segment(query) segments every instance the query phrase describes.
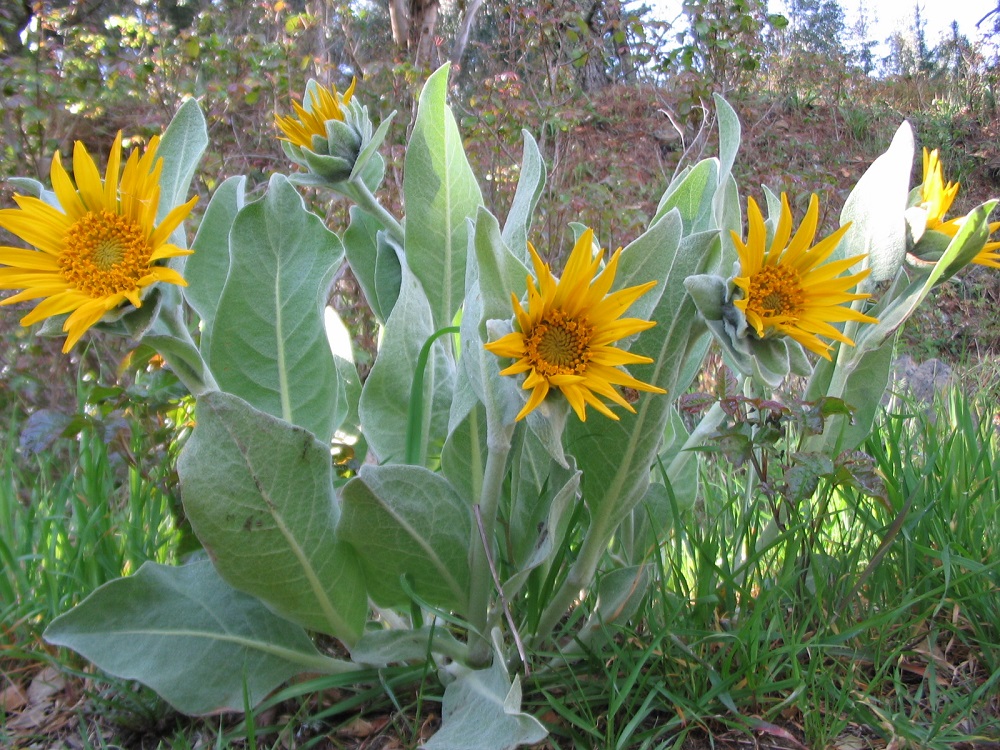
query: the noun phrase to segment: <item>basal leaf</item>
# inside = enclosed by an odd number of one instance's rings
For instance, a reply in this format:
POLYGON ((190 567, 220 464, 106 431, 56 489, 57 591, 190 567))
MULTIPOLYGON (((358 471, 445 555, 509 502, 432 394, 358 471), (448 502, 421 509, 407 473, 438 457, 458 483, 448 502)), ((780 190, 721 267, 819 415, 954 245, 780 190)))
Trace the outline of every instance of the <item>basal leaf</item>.
POLYGON ((527 130, 523 130, 524 149, 518 182, 514 197, 503 228, 502 236, 506 245, 513 250, 522 261, 527 262, 528 258, 527 245, 532 216, 545 185, 546 177, 544 164, 537 143, 527 130))
POLYGON ((867 263, 873 269, 869 280, 876 282, 893 278, 903 261, 906 248, 905 214, 914 147, 913 131, 908 122, 904 122, 897 131, 887 151, 877 158, 857 183, 845 203, 841 216, 841 224, 851 222, 851 226, 831 260, 851 254, 868 254, 867 263))
POLYGON ((280 614, 311 629, 328 633, 351 643, 359 635, 367 613, 367 603, 359 566, 349 547, 339 543, 335 535, 338 513, 333 486, 333 473, 329 444, 318 441, 310 432, 255 409, 241 399, 227 393, 211 392, 198 399, 196 413, 197 424, 178 461, 184 507, 195 531, 226 581, 237 588, 260 598, 280 614))
POLYGON ((147 562, 132 576, 115 580, 98 588, 78 606, 54 620, 44 633, 47 642, 77 651, 106 672, 120 678, 137 680, 152 688, 179 711, 193 715, 245 710, 245 689, 251 705, 256 705, 271 691, 298 673, 338 671, 349 666, 320 655, 303 628, 275 615, 259 599, 232 588, 220 578, 210 562, 204 561, 176 567, 147 562))
POLYGON ((464 613, 468 605, 469 567, 469 541, 471 537, 472 515, 469 503, 459 497, 444 478, 422 467, 394 465, 366 466, 342 490, 343 513, 338 530, 339 537, 353 546, 362 564, 370 596, 380 607, 405 606, 411 601, 400 579, 405 576, 410 589, 425 601, 440 608, 464 613))
POLYGON ((208 145, 208 138, 206 121, 196 100, 190 97, 181 106, 163 134, 157 152, 157 157, 163 159, 163 165, 159 182, 161 189, 157 218, 161 220, 176 206, 187 201, 190 185, 201 157, 208 145))
POLYGON ((245 177, 232 177, 223 182, 216 190, 204 214, 192 247, 194 254, 186 259, 185 275, 188 285, 184 290, 185 298, 202 320, 202 351, 208 351, 211 332, 219 302, 228 274, 230 265, 229 242, 230 231, 237 215, 244 205, 245 177))
MULTIPOLYGON (((430 306, 419 283, 404 265, 399 298, 387 322, 377 359, 364 385, 359 408, 362 428, 370 446, 380 461, 402 461, 406 453, 406 438, 409 403, 420 351, 426 341, 435 333, 430 306)), ((432 353, 424 372, 424 381, 421 397, 424 401, 421 444, 442 444, 445 438, 454 372, 453 359, 448 355, 449 337, 442 337, 433 344, 432 353)))
POLYGON ((466 673, 446 687, 442 708, 442 726, 432 738, 422 746, 426 750, 512 750, 518 746, 540 742, 548 735, 544 727, 536 718, 521 712, 521 688, 518 676, 512 683, 503 665, 503 659, 497 656, 491 668, 466 673))
POLYGON ((480 189, 469 165, 454 117, 446 102, 449 66, 445 64, 429 78, 420 96, 416 119, 405 157, 403 191, 407 219, 405 225, 405 251, 408 264, 420 282, 431 305, 435 330, 450 325, 463 299, 468 241, 467 219, 474 218, 482 200, 480 189))

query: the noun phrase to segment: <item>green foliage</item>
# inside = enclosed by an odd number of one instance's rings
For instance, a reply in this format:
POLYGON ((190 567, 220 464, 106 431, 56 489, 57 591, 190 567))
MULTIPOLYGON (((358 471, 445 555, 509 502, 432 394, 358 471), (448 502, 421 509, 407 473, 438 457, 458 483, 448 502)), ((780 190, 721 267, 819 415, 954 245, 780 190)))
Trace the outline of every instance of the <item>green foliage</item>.
POLYGON ((156 689, 179 710, 193 715, 245 709, 247 700, 252 706, 304 667, 324 672, 337 663, 321 656, 305 631, 271 612, 258 598, 236 591, 223 582, 210 562, 204 561, 181 566, 164 566, 146 562, 133 576, 112 581, 94 591, 84 603, 53 621, 46 631, 49 642, 68 647, 103 665, 106 671, 119 677, 138 680, 156 689), (177 680, 178 653, 189 655, 191 661, 183 666, 184 681, 177 680), (109 610, 116 612, 116 626, 110 629, 100 626, 109 610), (235 668, 240 672, 240 681, 233 682, 229 672, 235 668))
POLYGON ((235 396, 222 392, 211 392, 198 399, 197 424, 178 464, 186 510, 198 535, 211 554, 223 578, 234 587, 257 596, 287 618, 318 631, 333 634, 350 643, 360 635, 366 611, 366 598, 356 555, 333 536, 340 513, 333 491, 333 469, 328 447, 307 430, 261 412, 235 396))
MULTIPOLYGON (((259 409, 307 429, 328 442, 347 414, 341 382, 336 373, 320 313, 332 278, 343 258, 343 246, 338 236, 326 228, 318 217, 307 211, 296 189, 283 177, 276 174, 265 197, 240 209, 229 232, 229 264, 212 269, 227 274, 214 311, 210 312, 211 347, 205 353, 220 386, 259 409)), ((218 275, 211 283, 218 284, 218 275)))
MULTIPOLYGON (((563 694, 574 677, 545 683, 568 662, 605 675, 617 692, 600 704, 604 716, 588 715, 590 696, 556 709, 575 737, 616 746, 661 739, 725 713, 730 727, 781 734, 772 722, 791 706, 806 714, 805 684, 831 706, 831 722, 812 716, 802 722, 810 741, 826 744, 842 730, 848 709, 872 722, 877 688, 854 690, 853 663, 900 664, 906 613, 943 596, 952 580, 898 600, 868 596, 918 500, 878 486, 886 455, 857 453, 876 418, 897 330, 936 284, 958 272, 984 244, 992 202, 977 208, 931 270, 903 267, 907 236, 902 232, 912 141, 893 145, 861 181, 843 211, 856 225, 837 253, 866 252, 879 280, 876 326, 845 328, 858 345, 811 369, 810 402, 759 395, 802 363, 759 351, 726 353, 743 377, 744 394, 726 392, 690 432, 672 403, 699 373, 711 332, 724 343, 731 304, 732 233, 742 234, 741 199, 733 175, 742 128, 734 110, 719 100, 719 156, 693 164, 668 185, 648 226, 623 252, 612 293, 656 278, 658 285, 629 311, 657 324, 622 346, 653 361, 629 367, 636 377, 669 390, 670 397, 623 393, 636 412, 577 422, 554 393, 524 422, 513 422, 525 395, 481 345, 511 330, 509 296, 522 297, 530 228, 546 215, 545 149, 526 134, 519 170, 512 159, 503 174, 511 207, 502 223, 485 204, 448 99, 445 67, 423 89, 403 165, 401 221, 376 196, 383 158, 369 151, 378 179, 356 165, 349 174, 272 177, 262 198, 245 203, 243 180, 219 182, 185 272, 203 275, 186 292, 201 326, 193 326, 179 296, 163 295, 146 335, 197 399, 196 422, 179 464, 187 512, 214 565, 152 568, 106 587, 50 627, 52 642, 70 645, 111 672, 151 683, 187 711, 252 707, 280 681, 306 670, 366 674, 358 664, 419 660, 424 677, 440 669, 447 722, 429 746, 450 747, 480 724, 485 748, 538 741, 543 727, 522 709, 521 676, 507 673, 570 641, 539 678, 537 691, 563 694), (362 387, 347 359, 334 359, 325 341, 323 301, 343 253, 355 264, 360 288, 385 328, 376 364, 362 387), (263 657, 259 683, 249 684, 240 669, 217 669, 192 692, 164 665, 175 630, 186 644, 222 640, 217 656, 231 665, 263 657), (295 182, 332 190, 356 203, 342 244, 292 186, 295 182), (229 602, 264 630, 218 622, 209 608, 187 610, 180 602, 201 599, 229 602), (340 639, 356 664, 319 657, 302 627, 340 639), (330 448, 340 429, 364 433, 353 464, 335 465, 330 448), (122 651, 100 619, 111 609, 144 634, 122 651), (733 467, 707 459, 700 482, 689 457, 706 438, 733 467), (804 656, 819 652, 842 668, 829 680, 804 656), (138 670, 127 668, 140 651, 158 657, 138 670), (149 634, 150 617, 167 622, 170 635, 149 634), (637 641, 656 632, 640 649, 621 648, 620 634, 637 641), (382 610, 369 622, 368 597, 382 610), (682 708, 671 716, 658 701, 682 708)), ((203 130, 189 101, 175 125, 163 211, 182 200, 203 130)), ((994 570, 966 549, 954 556, 927 538, 926 553, 943 567, 957 560, 956 581, 994 570)), ((932 744, 954 736, 936 719, 904 736, 932 744)), ((586 116, 572 113, 546 121, 544 136, 586 116)), ((592 195, 607 195, 587 166, 578 176, 592 195)), ((965 695, 941 709, 950 722, 970 705, 965 695)), ((34 434, 54 434, 67 426, 55 419, 34 434)), ((976 637, 997 640, 987 626, 976 637)))

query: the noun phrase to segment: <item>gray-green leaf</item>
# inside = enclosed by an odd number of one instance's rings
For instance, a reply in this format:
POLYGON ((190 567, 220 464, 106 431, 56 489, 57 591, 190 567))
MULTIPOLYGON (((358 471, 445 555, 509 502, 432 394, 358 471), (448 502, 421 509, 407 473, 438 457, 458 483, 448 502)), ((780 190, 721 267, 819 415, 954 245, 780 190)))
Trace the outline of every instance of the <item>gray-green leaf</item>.
POLYGON ((176 567, 147 562, 131 577, 114 580, 98 588, 78 606, 54 620, 44 633, 47 642, 73 649, 95 663, 102 670, 120 678, 137 680, 152 688, 179 711, 197 716, 227 710, 241 711, 245 708, 244 687, 253 706, 279 685, 301 672, 342 672, 350 666, 320 655, 303 628, 275 615, 258 599, 233 589, 220 578, 209 561, 204 561, 176 567))
POLYGON ((284 616, 315 630, 332 634, 350 643, 359 636, 367 613, 367 601, 358 564, 349 546, 339 543, 334 533, 339 514, 334 495, 332 463, 328 444, 319 442, 311 433, 255 409, 240 399, 227 393, 209 392, 197 401, 197 425, 178 462, 184 505, 193 527, 224 578, 235 587, 259 597, 284 616))

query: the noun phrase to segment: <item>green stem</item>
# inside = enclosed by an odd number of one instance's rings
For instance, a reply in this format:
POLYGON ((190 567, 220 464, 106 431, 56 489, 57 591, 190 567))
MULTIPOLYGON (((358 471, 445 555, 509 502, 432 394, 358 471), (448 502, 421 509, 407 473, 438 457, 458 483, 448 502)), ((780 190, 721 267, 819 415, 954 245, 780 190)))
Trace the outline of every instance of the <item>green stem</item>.
POLYGON ((423 403, 424 377, 432 346, 437 339, 450 333, 455 334, 460 332, 460 328, 452 326, 443 328, 436 331, 427 339, 419 352, 415 367, 408 408, 405 450, 405 463, 412 465, 422 465, 424 444, 423 427, 424 410, 423 403))
POLYGON ((205 362, 184 318, 181 304, 162 307, 152 331, 149 343, 157 350, 191 394, 197 398, 207 392, 219 389, 210 370, 205 362), (161 337, 173 340, 171 345, 158 345, 157 338, 161 337))
MULTIPOLYGON (((473 524, 471 533, 470 588, 470 599, 469 616, 471 627, 469 661, 474 666, 485 666, 489 661, 492 649, 489 634, 490 603, 494 587, 488 556, 493 553, 483 543, 477 523, 473 524)), ((499 430, 488 418, 488 451, 479 503, 484 537, 491 543, 495 535, 497 516, 506 470, 507 459, 511 448, 512 427, 502 426, 499 430)))
POLYGON ((399 222, 389 211, 385 209, 363 181, 359 177, 346 184, 350 186, 349 196, 360 207, 376 217, 390 235, 401 247, 404 243, 404 231, 402 226, 399 222))
POLYGON ((538 643, 548 637, 563 616, 569 609, 581 591, 592 583, 598 566, 609 545, 614 532, 614 528, 608 529, 605 519, 595 519, 594 525, 590 528, 585 536, 577 557, 561 586, 553 595, 540 616, 538 625, 533 636, 534 642, 538 643))

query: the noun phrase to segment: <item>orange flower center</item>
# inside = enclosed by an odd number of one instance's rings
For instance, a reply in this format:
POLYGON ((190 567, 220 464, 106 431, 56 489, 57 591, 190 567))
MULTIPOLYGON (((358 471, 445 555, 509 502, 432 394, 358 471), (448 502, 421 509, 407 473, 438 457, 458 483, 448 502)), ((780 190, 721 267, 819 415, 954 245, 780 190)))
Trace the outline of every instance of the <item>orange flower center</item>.
POLYGON ((88 212, 70 227, 66 235, 64 249, 59 259, 64 278, 79 290, 95 298, 137 289, 140 280, 148 273, 152 249, 146 236, 141 228, 118 214, 102 210, 88 212))
POLYGON ((784 266, 763 266, 750 280, 747 305, 747 309, 765 319, 781 316, 797 316, 804 301, 804 297, 801 287, 799 274, 792 269, 784 266))
POLYGON ((578 319, 568 318, 561 310, 552 310, 535 326, 525 338, 526 358, 537 373, 545 377, 566 374, 583 375, 591 356, 589 343, 595 331, 586 319, 578 319))

